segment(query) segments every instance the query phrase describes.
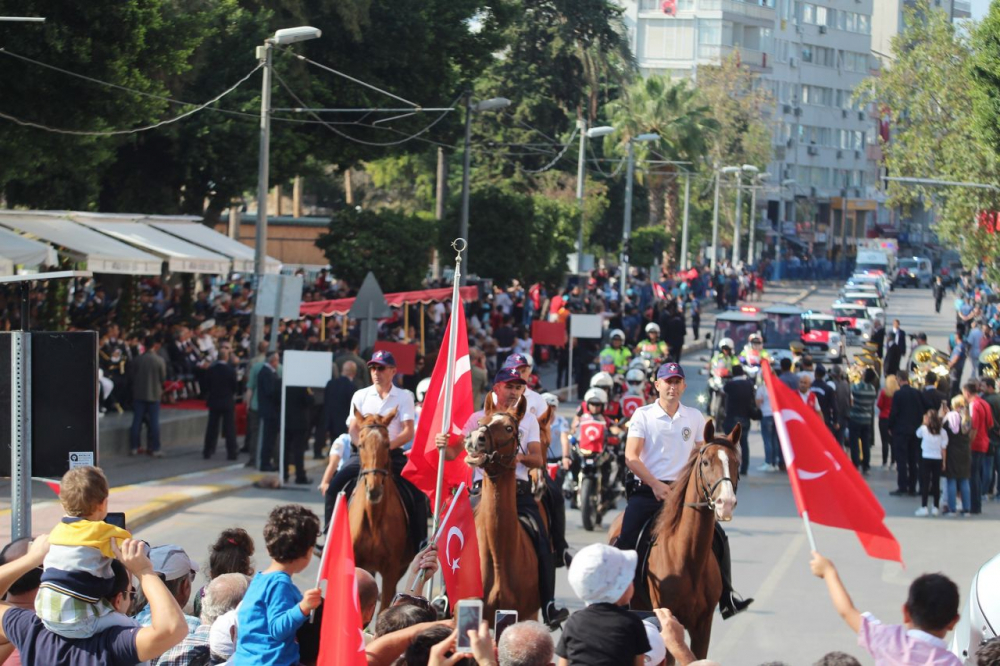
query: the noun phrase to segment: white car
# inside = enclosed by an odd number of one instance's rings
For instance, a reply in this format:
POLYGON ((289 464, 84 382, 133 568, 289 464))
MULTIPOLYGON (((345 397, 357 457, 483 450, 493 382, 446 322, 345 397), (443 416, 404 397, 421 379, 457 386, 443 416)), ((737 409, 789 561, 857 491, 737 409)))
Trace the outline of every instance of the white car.
POLYGON ((881 320, 884 325, 885 321, 885 312, 886 304, 885 300, 876 293, 871 290, 866 292, 846 292, 837 303, 852 303, 858 305, 863 305, 868 311, 869 318, 881 320))

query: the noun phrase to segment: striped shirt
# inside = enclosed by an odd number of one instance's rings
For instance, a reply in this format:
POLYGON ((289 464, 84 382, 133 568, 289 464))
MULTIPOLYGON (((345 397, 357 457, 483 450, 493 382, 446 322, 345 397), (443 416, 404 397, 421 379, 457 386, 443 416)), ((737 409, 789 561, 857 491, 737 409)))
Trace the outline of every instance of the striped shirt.
POLYGON ((877 395, 876 389, 870 384, 859 382, 851 386, 852 405, 849 418, 851 422, 860 423, 871 423, 874 417, 874 407, 877 395))

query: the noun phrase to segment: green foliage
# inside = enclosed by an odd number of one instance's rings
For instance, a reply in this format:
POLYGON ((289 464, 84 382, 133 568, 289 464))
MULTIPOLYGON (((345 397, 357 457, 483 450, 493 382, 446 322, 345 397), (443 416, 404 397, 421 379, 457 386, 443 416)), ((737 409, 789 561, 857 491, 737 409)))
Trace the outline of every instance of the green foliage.
MULTIPOLYGON (((996 115, 991 116, 989 101, 996 93, 990 90, 992 62, 1000 53, 995 43, 996 33, 989 33, 997 24, 1000 8, 991 8, 991 18, 976 33, 977 54, 963 31, 957 30, 945 12, 930 7, 926 0, 907 8, 904 16, 908 30, 892 40, 893 62, 880 76, 869 79, 862 98, 880 105, 891 122, 891 141, 883 146, 888 172, 896 176, 933 178, 956 181, 995 182, 997 154, 988 144, 988 124, 997 122, 996 115)), ((945 243, 962 249, 964 261, 971 263, 988 256, 995 256, 999 248, 973 228, 976 213, 981 209, 997 209, 996 195, 986 190, 953 187, 931 188, 889 182, 889 205, 911 205, 922 199, 926 207, 935 209, 938 235, 945 243)))
POLYGON ((369 270, 375 274, 383 290, 387 292, 419 289, 428 269, 430 252, 437 238, 434 221, 390 209, 368 210, 345 209, 332 214, 328 232, 317 238, 316 244, 324 253, 331 265, 333 274, 345 280, 354 288, 358 288, 369 270))
POLYGON ((426 150, 422 152, 384 158, 364 163, 364 170, 371 179, 374 189, 365 200, 367 206, 391 206, 410 213, 433 210, 435 198, 437 156, 435 150, 426 150))
POLYGON ((760 82, 759 76, 747 67, 740 66, 739 55, 735 53, 717 65, 703 65, 698 68, 698 90, 716 123, 709 143, 708 162, 721 165, 750 164, 765 167, 772 159, 771 128, 766 120, 765 111, 774 107, 774 99, 760 82))
POLYGON ((630 243, 631 248, 629 263, 636 266, 645 268, 661 262, 661 252, 670 250, 674 239, 659 225, 636 229, 631 236, 630 243))

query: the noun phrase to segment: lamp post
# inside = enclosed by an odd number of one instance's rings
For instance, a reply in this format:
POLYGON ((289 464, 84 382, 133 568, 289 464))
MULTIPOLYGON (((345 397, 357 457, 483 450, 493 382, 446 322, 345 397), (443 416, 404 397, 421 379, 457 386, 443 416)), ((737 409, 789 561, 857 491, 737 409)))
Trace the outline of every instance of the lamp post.
MULTIPOLYGON (((476 112, 489 111, 501 109, 510 105, 510 100, 502 97, 492 98, 478 102, 472 103, 471 91, 465 95, 465 104, 466 108, 463 165, 462 197, 459 238, 464 238, 468 244, 469 206, 470 150, 471 128, 471 113, 476 112)), ((465 259, 465 269, 460 275, 461 285, 465 285, 470 271, 469 266, 469 260, 471 253, 467 251, 465 259)))
POLYGON ((578 162, 578 167, 577 197, 580 214, 576 247, 577 261, 577 273, 582 272, 583 262, 584 203, 585 165, 586 140, 605 136, 613 132, 615 128, 608 126, 600 126, 586 129, 586 119, 580 119, 577 124, 580 131, 580 142, 578 162))
POLYGON ((747 260, 747 264, 752 266, 754 263, 754 239, 756 223, 756 194, 759 187, 757 183, 769 179, 770 175, 767 172, 753 175, 751 190, 751 210, 747 260))
MULTIPOLYGON (((781 250, 781 241, 783 233, 782 225, 783 221, 780 214, 779 216, 775 252, 775 263, 774 280, 779 280, 781 276, 782 257, 781 250)), ((796 183, 796 179, 786 179, 781 182, 781 188, 787 187, 792 188, 796 183)), ((792 200, 794 205, 794 189, 792 200)))
MULTIPOLYGON (((259 138, 258 182, 257 191, 257 219, 255 233, 254 271, 255 275, 255 305, 260 292, 262 278, 265 272, 265 266, 267 235, 267 205, 269 178, 269 158, 271 99, 271 81, 273 46, 289 44, 319 38, 322 33, 319 29, 308 26, 280 29, 256 49, 256 58, 264 63, 262 79, 262 93, 259 138)), ((264 316, 255 314, 251 331, 251 349, 256 350, 257 343, 263 338, 264 316)))
POLYGON ((716 178, 713 213, 712 258, 711 256, 710 268, 712 272, 716 271, 718 252, 718 238, 719 208, 720 188, 721 174, 739 173, 740 167, 730 166, 715 169, 715 180, 716 178))
POLYGON ((758 171, 757 167, 745 163, 742 167, 738 167, 736 171, 737 175, 737 202, 735 219, 734 238, 731 261, 734 267, 739 263, 740 259, 741 226, 742 212, 742 176, 744 172, 752 174, 756 174, 758 171))
POLYGON ((629 254, 629 241, 631 233, 632 202, 634 173, 634 143, 654 141, 660 138, 657 133, 645 133, 629 139, 627 147, 627 175, 625 197, 625 206, 621 255, 620 262, 620 303, 624 303, 627 285, 629 254))
POLYGON ((686 270, 689 268, 688 263, 689 218, 690 183, 691 177, 691 172, 686 170, 685 187, 685 196, 683 214, 682 239, 681 246, 681 260, 680 265, 682 270, 686 270))

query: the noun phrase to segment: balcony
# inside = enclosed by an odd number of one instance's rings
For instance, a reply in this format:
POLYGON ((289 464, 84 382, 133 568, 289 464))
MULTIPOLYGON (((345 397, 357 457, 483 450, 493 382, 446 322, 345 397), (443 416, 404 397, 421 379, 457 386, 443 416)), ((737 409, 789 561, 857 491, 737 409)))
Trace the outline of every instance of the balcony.
POLYGON ((698 60, 709 60, 713 62, 719 62, 728 57, 734 52, 738 53, 740 63, 758 69, 767 69, 769 65, 768 53, 738 46, 721 45, 701 44, 698 48, 698 60))

